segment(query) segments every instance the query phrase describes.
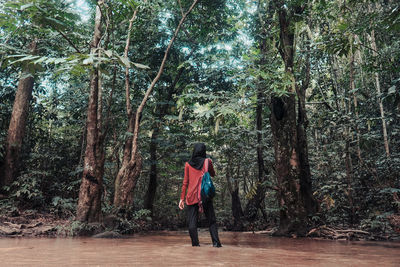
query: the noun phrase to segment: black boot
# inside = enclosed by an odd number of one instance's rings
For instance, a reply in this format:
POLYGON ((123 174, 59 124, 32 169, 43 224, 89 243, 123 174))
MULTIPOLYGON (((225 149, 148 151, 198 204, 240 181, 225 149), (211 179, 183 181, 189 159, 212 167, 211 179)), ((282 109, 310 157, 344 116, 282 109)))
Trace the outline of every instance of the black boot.
POLYGON ((222 247, 221 243, 219 242, 214 242, 213 245, 213 247, 217 247, 218 248, 222 247))

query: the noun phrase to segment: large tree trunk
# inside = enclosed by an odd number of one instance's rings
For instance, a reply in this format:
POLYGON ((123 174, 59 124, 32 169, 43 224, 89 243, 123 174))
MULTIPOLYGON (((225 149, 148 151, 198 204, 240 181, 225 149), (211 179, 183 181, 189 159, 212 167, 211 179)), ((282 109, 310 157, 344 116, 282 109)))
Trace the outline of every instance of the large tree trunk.
POLYGON ((275 155, 275 169, 279 188, 278 199, 280 210, 280 221, 278 234, 299 233, 304 234, 307 226, 307 214, 301 191, 301 176, 300 178, 301 169, 298 154, 296 117, 295 102, 295 97, 293 94, 287 97, 272 97, 271 128, 273 136, 275 155))
MULTIPOLYGON (((90 84, 90 90, 87 117, 86 144, 84 164, 84 167, 80 189, 77 212, 77 220, 84 222, 96 222, 100 220, 101 214, 101 199, 103 186, 102 183, 104 156, 101 138, 100 126, 101 124, 99 120, 101 117, 99 109, 99 71, 95 69, 91 75, 90 84)), ((93 39, 91 45, 91 53, 94 53, 100 42, 101 36, 101 13, 100 6, 104 1, 99 0, 96 7, 95 26, 93 39)))
MULTIPOLYGON (((274 144, 275 156, 275 168, 278 184, 278 201, 280 209, 280 222, 277 234, 286 235, 292 233, 299 235, 305 235, 307 228, 307 215, 314 210, 316 205, 312 197, 312 192, 306 133, 307 120, 305 108, 305 88, 297 88, 294 76, 293 64, 294 62, 294 25, 290 22, 294 13, 289 16, 285 9, 279 9, 280 37, 280 45, 279 50, 285 65, 285 71, 292 81, 291 86, 285 89, 289 95, 280 97, 274 96, 271 99, 271 114, 270 121, 274 144), (299 98, 298 119, 296 122, 296 94, 299 98)), ((297 8, 297 12, 302 9, 297 8)))
MULTIPOLYGON (((18 174, 20 163, 20 153, 25 133, 27 114, 28 116, 29 103, 32 96, 32 92, 34 84, 33 67, 31 63, 26 63, 22 69, 21 76, 18 83, 18 86, 14 102, 6 143, 6 149, 3 172, 3 175, 0 175, 0 186, 9 185, 14 181, 18 174)), ((36 52, 36 39, 29 44, 29 49, 32 55, 36 52)))
POLYGON ((120 211, 128 211, 132 208, 133 200, 133 191, 136 185, 138 179, 140 175, 142 164, 141 156, 138 153, 136 156, 132 155, 132 146, 134 131, 136 114, 129 113, 128 128, 127 133, 129 134, 125 142, 123 157, 122 163, 115 180, 114 197, 113 205, 120 211))

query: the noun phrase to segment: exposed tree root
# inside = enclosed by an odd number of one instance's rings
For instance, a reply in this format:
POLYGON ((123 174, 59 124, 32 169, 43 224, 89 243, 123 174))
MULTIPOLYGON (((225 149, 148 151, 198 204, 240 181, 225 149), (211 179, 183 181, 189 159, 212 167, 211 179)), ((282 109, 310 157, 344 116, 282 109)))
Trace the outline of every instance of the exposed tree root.
POLYGON ((391 236, 385 235, 380 235, 373 233, 357 229, 338 229, 324 225, 312 229, 307 233, 307 237, 318 237, 336 240, 344 239, 347 240, 388 240, 397 239, 398 237, 391 236))

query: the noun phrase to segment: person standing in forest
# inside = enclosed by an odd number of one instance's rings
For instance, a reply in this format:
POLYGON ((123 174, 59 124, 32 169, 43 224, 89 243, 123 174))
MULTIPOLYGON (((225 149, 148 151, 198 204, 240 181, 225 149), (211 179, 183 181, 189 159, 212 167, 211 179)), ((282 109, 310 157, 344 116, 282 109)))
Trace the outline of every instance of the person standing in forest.
POLYGON ((209 229, 212 241, 214 247, 221 247, 221 244, 218 235, 216 220, 212 199, 202 201, 200 191, 201 180, 204 174, 208 171, 211 176, 214 177, 215 173, 211 159, 206 158, 206 147, 204 143, 195 143, 191 159, 185 165, 185 171, 180 200, 179 207, 182 211, 184 208, 184 202, 186 190, 187 189, 186 201, 189 227, 189 232, 192 243, 192 246, 200 246, 198 238, 197 225, 199 210, 201 214, 204 211, 206 217, 209 224, 209 229))

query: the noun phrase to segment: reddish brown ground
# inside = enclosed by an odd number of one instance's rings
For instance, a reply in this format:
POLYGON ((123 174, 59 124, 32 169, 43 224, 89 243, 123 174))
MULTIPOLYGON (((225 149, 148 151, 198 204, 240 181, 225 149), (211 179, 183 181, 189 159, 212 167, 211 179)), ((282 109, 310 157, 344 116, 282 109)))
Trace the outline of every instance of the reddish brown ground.
POLYGON ((0 257, 2 266, 18 266, 22 265, 33 266, 83 266, 87 265, 96 266, 378 266, 399 266, 400 258, 400 243, 386 242, 373 242, 361 241, 357 242, 303 239, 276 238, 260 234, 229 232, 221 232, 220 237, 223 244, 223 248, 212 248, 208 232, 200 231, 200 238, 201 247, 191 247, 187 232, 156 232, 148 234, 138 235, 122 239, 66 238, 6 238, 0 239, 0 257))

